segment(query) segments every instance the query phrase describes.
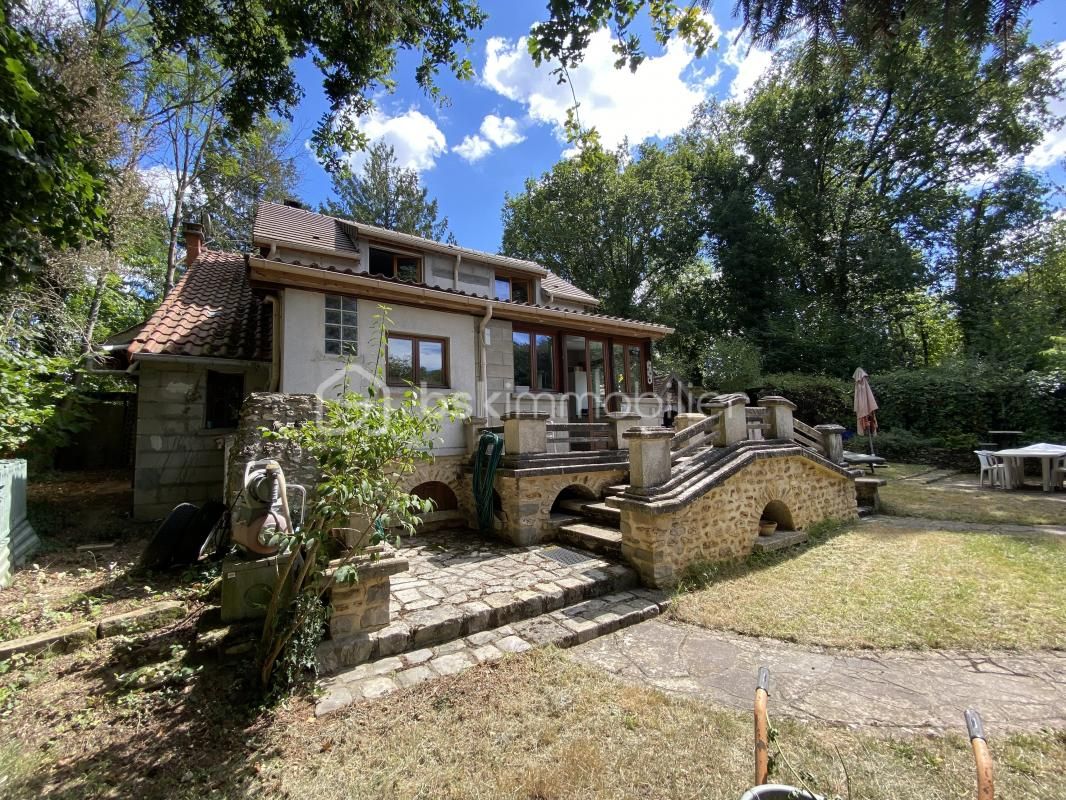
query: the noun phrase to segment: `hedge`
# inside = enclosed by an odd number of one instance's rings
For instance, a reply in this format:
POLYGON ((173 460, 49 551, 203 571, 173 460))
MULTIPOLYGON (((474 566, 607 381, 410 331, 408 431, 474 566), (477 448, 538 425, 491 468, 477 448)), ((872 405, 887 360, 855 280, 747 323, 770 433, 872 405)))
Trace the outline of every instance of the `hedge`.
MULTIPOLYGON (((988 430, 1023 430, 1023 441, 1066 441, 1066 372, 1035 373, 1003 369, 991 365, 969 363, 927 370, 900 370, 871 376, 870 380, 879 404, 878 452, 890 459, 933 463, 943 466, 973 466, 973 451, 979 442, 988 440, 988 430)), ((780 393, 797 404, 796 417, 809 424, 840 423, 853 432, 856 425, 852 407, 853 383, 833 377, 795 374, 766 375, 759 386, 748 391, 753 398, 780 393)))

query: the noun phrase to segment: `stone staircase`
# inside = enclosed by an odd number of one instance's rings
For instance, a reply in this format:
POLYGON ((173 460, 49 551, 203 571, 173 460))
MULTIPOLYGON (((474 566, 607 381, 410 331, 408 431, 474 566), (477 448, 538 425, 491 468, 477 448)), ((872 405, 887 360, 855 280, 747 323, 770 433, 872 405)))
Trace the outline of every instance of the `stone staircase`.
MULTIPOLYGON (((374 633, 322 642, 318 655, 324 693, 316 707, 316 716, 326 714, 353 703, 371 699, 439 676, 448 675, 537 646, 571 647, 658 615, 668 605, 669 593, 641 588, 635 570, 614 560, 621 547, 616 517, 613 533, 617 540, 607 554, 593 550, 596 536, 566 538, 563 542, 520 548, 489 547, 454 557, 455 566, 439 569, 440 555, 434 552, 424 566, 417 557, 412 560, 412 575, 393 577, 393 623, 374 633), (477 600, 450 603, 446 598, 427 608, 418 598, 451 591, 450 583, 465 575, 485 587, 477 600), (508 585, 505 574, 510 568, 513 579, 508 585)), ((616 510, 592 509, 590 516, 616 510)))
POLYGON ((559 508, 573 515, 573 521, 558 526, 557 539, 561 542, 591 552, 614 558, 621 558, 620 510, 607 505, 603 500, 593 501, 577 499, 566 499, 559 502, 559 508))

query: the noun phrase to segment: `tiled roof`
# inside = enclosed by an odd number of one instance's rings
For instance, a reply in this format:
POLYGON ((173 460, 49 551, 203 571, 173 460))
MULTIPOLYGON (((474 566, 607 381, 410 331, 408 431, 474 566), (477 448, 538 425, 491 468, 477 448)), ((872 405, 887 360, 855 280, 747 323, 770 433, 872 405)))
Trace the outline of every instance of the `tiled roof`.
POLYGON ((599 300, 553 272, 549 271, 541 280, 541 288, 554 296, 575 301, 579 303, 598 306, 599 300))
POLYGON ((358 249, 343 227, 332 217, 295 207, 264 201, 259 204, 256 211, 253 232, 253 241, 260 242, 267 240, 286 243, 296 248, 303 246, 329 249, 348 256, 358 256, 358 249))
POLYGON ((128 351, 134 361, 140 355, 169 355, 264 361, 271 359, 271 308, 253 293, 248 282, 244 255, 205 250, 184 275, 129 346, 128 351))
POLYGON ((491 299, 499 306, 505 308, 509 306, 530 309, 539 309, 570 314, 613 323, 627 324, 660 331, 664 334, 673 332, 673 328, 656 323, 645 322, 587 311, 580 311, 554 306, 505 300, 496 300, 483 295, 429 284, 382 276, 353 268, 340 268, 313 261, 270 259, 257 259, 253 256, 253 261, 303 267, 362 278, 370 278, 378 281, 434 291, 449 295, 482 299, 491 299))

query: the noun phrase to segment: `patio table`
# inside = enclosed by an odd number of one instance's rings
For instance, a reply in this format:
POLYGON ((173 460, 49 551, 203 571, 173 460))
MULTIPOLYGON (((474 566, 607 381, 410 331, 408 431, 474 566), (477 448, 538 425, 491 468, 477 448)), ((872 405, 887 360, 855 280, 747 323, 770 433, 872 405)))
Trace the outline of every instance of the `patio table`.
POLYGON ((1020 488, 1023 483, 1024 474, 1024 459, 1029 458, 1035 458, 1041 460, 1043 492, 1051 492, 1053 488, 1054 463, 1056 459, 1066 457, 1066 445, 1059 445, 1044 443, 1039 443, 1020 448, 1014 448, 995 451, 993 454, 1003 458, 1005 466, 1005 481, 1007 488, 1020 488))

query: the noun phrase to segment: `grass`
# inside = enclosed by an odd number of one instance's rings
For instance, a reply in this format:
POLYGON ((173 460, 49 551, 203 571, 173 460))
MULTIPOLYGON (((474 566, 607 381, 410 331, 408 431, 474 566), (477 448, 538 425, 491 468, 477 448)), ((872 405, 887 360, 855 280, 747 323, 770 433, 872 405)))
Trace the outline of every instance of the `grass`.
POLYGON ((755 556, 743 562, 713 565, 694 572, 692 585, 702 588, 678 596, 670 612, 675 618, 701 626, 806 643, 847 647, 1060 649, 1066 645, 1066 538, 938 531, 935 527, 907 530, 872 522, 845 530, 799 552, 755 556))
POLYGON ((920 475, 926 473, 933 478, 932 468, 920 465, 900 464, 878 471, 877 476, 889 479, 888 484, 879 490, 884 513, 896 515, 989 524, 1044 525, 1066 525, 1066 493, 1046 494, 1038 490, 1006 491, 978 488, 976 476, 954 476, 929 484, 924 483, 920 475), (912 476, 918 476, 911 480, 901 480, 912 476))
MULTIPOLYGON (((559 652, 525 653, 316 721, 308 718, 310 707, 297 701, 212 744, 174 730, 174 750, 163 749, 134 722, 117 724, 126 741, 105 746, 93 735, 54 741, 44 757, 29 752, 0 751, 0 769, 13 768, 4 790, 5 797, 89 797, 192 798, 249 796, 313 797, 317 800, 387 798, 566 800, 573 798, 718 798, 734 800, 750 785, 753 771, 750 716, 624 684, 571 661, 559 652), (13 766, 8 758, 36 761, 13 766)), ((774 779, 806 784, 830 796, 884 800, 974 797, 973 761, 964 736, 898 738, 775 720, 774 779)), ((1049 798, 1066 797, 1066 737, 1055 733, 1009 736, 990 734, 1000 797, 1049 798)))

